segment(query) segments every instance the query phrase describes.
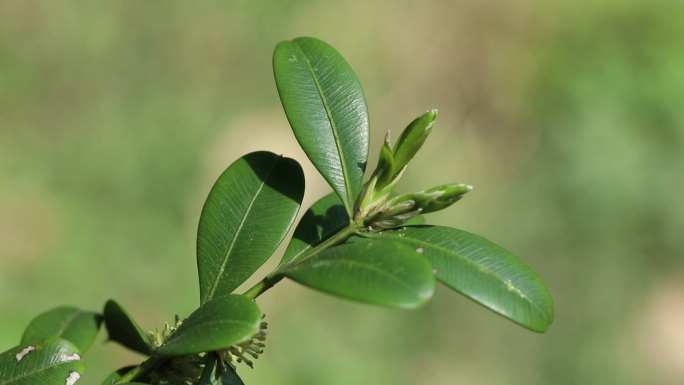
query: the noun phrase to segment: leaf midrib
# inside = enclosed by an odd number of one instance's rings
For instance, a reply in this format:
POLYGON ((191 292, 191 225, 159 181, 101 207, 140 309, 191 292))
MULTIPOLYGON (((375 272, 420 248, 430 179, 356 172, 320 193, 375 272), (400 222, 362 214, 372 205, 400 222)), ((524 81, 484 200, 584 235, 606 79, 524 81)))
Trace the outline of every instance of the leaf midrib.
POLYGON ((351 194, 350 187, 348 184, 350 181, 345 159, 340 141, 336 122, 333 118, 327 99, 323 93, 323 90, 313 69, 308 57, 298 43, 293 41, 293 44, 302 56, 307 69, 311 75, 318 94, 320 98, 329 121, 331 125, 331 128, 342 170, 345 184, 346 202, 344 202, 345 208, 351 216, 350 205, 353 201, 351 194))
MULTIPOLYGON (((410 291, 413 291, 414 287, 408 282, 382 269, 372 265, 355 260, 345 259, 332 259, 324 260, 318 259, 318 260, 309 262, 309 266, 318 265, 315 267, 328 265, 329 266, 333 265, 337 263, 343 264, 344 263, 352 265, 357 265, 380 274, 387 277, 392 281, 399 283, 401 287, 402 286, 410 291)), ((297 268, 296 267, 289 271, 301 270, 297 268)))
POLYGON ((230 255, 249 215, 252 209, 254 204, 271 174, 275 166, 279 159, 278 159, 272 163, 270 168, 266 174, 261 180, 260 184, 249 204, 235 232, 220 268, 211 287, 210 291, 204 300, 204 304, 214 297, 215 292, 217 288, 222 275, 225 270, 227 263, 230 258, 230 255))
MULTIPOLYGON (((467 264, 472 266, 477 270, 485 274, 493 277, 505 285, 505 280, 500 276, 491 270, 484 268, 480 265, 457 253, 450 250, 450 249, 431 243, 413 238, 407 238, 408 233, 404 235, 406 236, 402 237, 395 235, 385 235, 386 237, 390 237, 402 241, 411 241, 420 246, 425 246, 443 251, 448 254, 453 255, 458 259, 465 262, 467 264)), ((512 292, 523 301, 529 303, 543 318, 548 319, 545 313, 536 302, 531 300, 529 296, 521 296, 522 291, 517 286, 513 286, 516 290, 512 292)))

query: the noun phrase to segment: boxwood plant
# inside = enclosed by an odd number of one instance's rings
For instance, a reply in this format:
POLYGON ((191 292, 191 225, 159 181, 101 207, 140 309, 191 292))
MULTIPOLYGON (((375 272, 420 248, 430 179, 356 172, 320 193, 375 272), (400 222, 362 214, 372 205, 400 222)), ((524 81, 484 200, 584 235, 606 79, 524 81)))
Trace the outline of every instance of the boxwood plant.
POLYGON ((37 316, 27 327, 18 345, 0 355, 0 385, 74 385, 85 370, 83 358, 103 325, 110 340, 148 357, 140 364, 115 370, 101 384, 243 384, 237 373, 242 363, 249 366, 263 352, 267 326, 256 298, 286 278, 319 291, 352 300, 389 307, 416 308, 431 298, 437 281, 533 332, 545 332, 554 318, 553 302, 544 283, 527 265, 506 250, 477 235, 459 229, 424 224, 424 214, 445 209, 472 190, 468 184, 448 183, 409 193, 395 193, 395 187, 431 131, 437 112, 431 109, 409 123, 393 144, 388 133, 379 151, 377 166, 364 183, 369 147, 369 125, 366 103, 361 85, 343 57, 324 41, 306 37, 278 43, 273 58, 275 81, 287 119, 301 147, 334 191, 315 202, 302 216, 278 266, 255 285, 242 293, 235 291, 269 259, 294 224, 304 195, 305 181, 298 161, 266 151, 253 152, 238 159, 221 174, 209 193, 200 217, 197 236, 197 261, 200 293, 199 306, 193 313, 155 333, 144 332, 121 305, 109 299, 100 313, 61 306, 37 316))

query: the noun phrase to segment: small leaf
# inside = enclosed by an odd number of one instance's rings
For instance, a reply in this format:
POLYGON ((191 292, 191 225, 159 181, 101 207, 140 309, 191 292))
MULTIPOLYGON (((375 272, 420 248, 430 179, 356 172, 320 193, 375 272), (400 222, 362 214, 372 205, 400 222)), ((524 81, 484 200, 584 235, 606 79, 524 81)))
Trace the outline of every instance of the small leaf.
POLYGON ((216 297, 202 305, 185 320, 181 325, 155 353, 160 356, 170 357, 194 354, 223 349, 245 341, 258 332, 262 314, 255 302, 243 296, 237 295, 225 295, 227 296, 216 297))
POLYGON ((21 340, 22 345, 40 342, 51 337, 59 337, 67 340, 76 346, 80 352, 85 353, 96 339, 102 320, 101 315, 93 312, 83 311, 74 307, 59 307, 41 314, 34 318, 29 324, 25 330, 21 340))
POLYGON ((324 250, 291 266, 282 272, 286 276, 302 284, 335 295, 367 303, 404 308, 412 308, 421 305, 432 296, 434 288, 434 278, 429 263, 413 249, 396 242, 389 242, 378 239, 354 238, 347 243, 324 250))
POLYGON ((299 222, 284 254, 281 263, 282 266, 289 261, 297 258, 302 254, 336 233, 349 224, 349 218, 348 218, 343 205, 337 194, 333 192, 316 201, 305 213, 299 222))
POLYGON ((304 191, 304 178, 302 170, 298 163, 294 160, 263 151, 251 153, 237 160, 227 168, 214 185, 203 208, 198 228, 197 243, 197 259, 199 275, 201 303, 205 303, 215 296, 229 294, 253 274, 272 254, 288 232, 294 221, 300 206, 304 191))
POLYGON ((83 374, 85 367, 81 361, 80 351, 69 341, 59 338, 50 338, 39 343, 17 346, 5 352, 0 355, 0 385, 51 385, 60 384, 73 385, 83 374))
POLYGON ((430 261, 435 269, 437 279, 446 285, 503 316, 510 319, 531 330, 538 332, 546 332, 554 317, 554 309, 551 296, 542 280, 523 262, 506 250, 481 237, 464 231, 446 227, 432 226, 418 226, 383 232, 381 238, 409 245, 416 250, 421 250, 422 255, 430 261))
POLYGON ((105 304, 104 313, 104 323, 109 335, 109 340, 117 342, 128 348, 143 354, 148 355, 152 352, 153 348, 150 336, 142 330, 135 320, 115 301, 110 300, 105 304))
POLYGON ((306 36, 292 40, 279 43, 274 52, 273 63, 275 79, 280 98, 289 122, 298 141, 313 164, 340 197, 346 209, 348 216, 351 217, 354 203, 360 192, 368 155, 369 133, 368 115, 365 98, 360 84, 349 65, 335 49, 323 41, 306 36))
POLYGON ((389 132, 388 132, 385 137, 383 144, 380 151, 379 158, 374 175, 378 175, 378 180, 374 190, 379 191, 391 183, 395 176, 394 170, 396 169, 393 151, 390 143, 389 132))
POLYGON ((207 354, 205 362, 205 366, 202 374, 197 384, 198 385, 244 385, 244 384, 233 368, 221 362, 215 354, 207 354))

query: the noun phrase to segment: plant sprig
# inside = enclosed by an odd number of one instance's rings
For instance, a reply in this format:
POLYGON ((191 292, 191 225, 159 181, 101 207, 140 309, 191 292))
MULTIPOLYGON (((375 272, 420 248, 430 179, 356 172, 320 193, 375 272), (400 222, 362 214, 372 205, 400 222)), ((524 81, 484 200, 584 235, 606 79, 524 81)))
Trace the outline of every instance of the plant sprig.
POLYGON ((118 369, 103 381, 102 385, 131 384, 243 384, 236 371, 239 363, 251 364, 265 348, 266 324, 255 300, 285 277, 317 290, 348 299, 388 307, 416 308, 431 298, 437 281, 534 332, 545 332, 554 319, 553 302, 545 284, 529 267, 506 250, 477 235, 448 227, 423 225, 423 215, 449 207, 473 189, 469 185, 451 182, 417 192, 397 194, 395 188, 432 130, 438 111, 430 110, 413 120, 392 145, 388 132, 380 150, 377 166, 366 183, 362 182, 368 160, 369 122, 363 88, 348 64, 336 50, 321 40, 305 37, 279 43, 272 59, 278 92, 288 120, 301 147, 334 191, 315 202, 302 216, 278 267, 241 295, 234 292, 270 258, 295 222, 304 194, 304 175, 297 161, 265 151, 253 152, 238 159, 223 172, 211 189, 200 217, 197 238, 197 258, 200 292, 199 306, 192 314, 157 333, 145 333, 123 307, 110 299, 101 314, 70 307, 57 308, 37 316, 28 326, 19 345, 0 355, 0 384, 74 385, 84 371, 83 357, 104 323, 110 340, 149 357, 139 365, 118 369))

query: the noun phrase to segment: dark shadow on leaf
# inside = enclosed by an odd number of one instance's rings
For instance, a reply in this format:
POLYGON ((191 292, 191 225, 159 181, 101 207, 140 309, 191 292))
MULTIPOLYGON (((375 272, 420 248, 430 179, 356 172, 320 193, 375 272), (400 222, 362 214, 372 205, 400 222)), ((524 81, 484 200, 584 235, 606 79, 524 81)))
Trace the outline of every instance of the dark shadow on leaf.
POLYGON ((243 158, 252 169, 257 177, 267 185, 271 189, 300 204, 302 200, 304 192, 304 176, 301 168, 296 160, 277 155, 267 151, 258 151, 247 154, 243 158))
POLYGON ((343 229, 349 222, 345 207, 340 203, 329 207, 324 214, 316 215, 312 209, 306 211, 299 223, 293 237, 309 245, 314 246, 343 229))

